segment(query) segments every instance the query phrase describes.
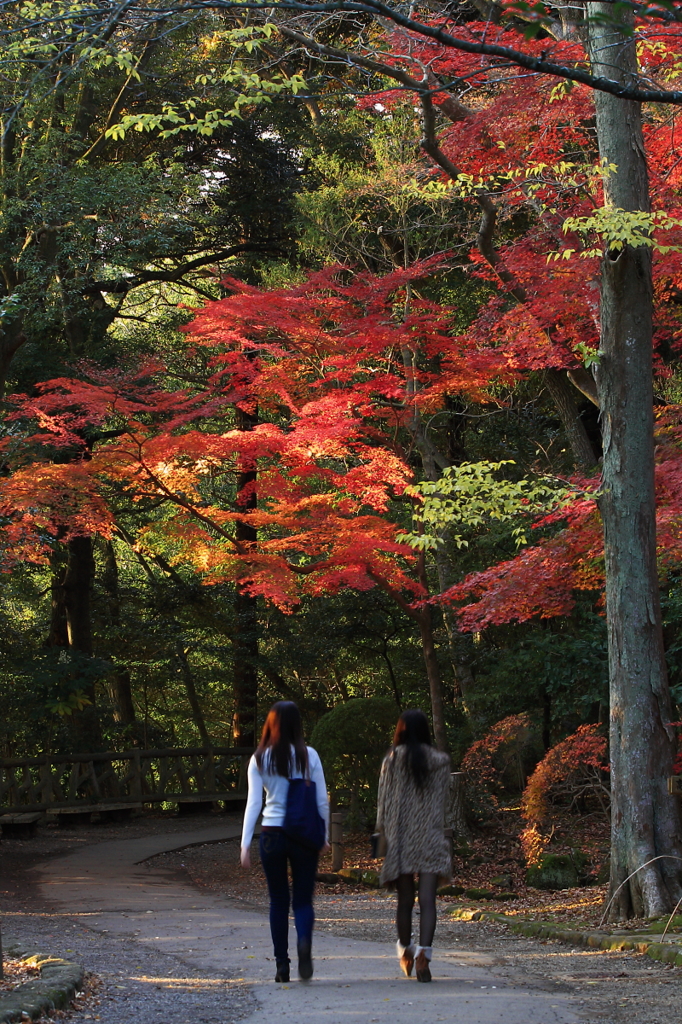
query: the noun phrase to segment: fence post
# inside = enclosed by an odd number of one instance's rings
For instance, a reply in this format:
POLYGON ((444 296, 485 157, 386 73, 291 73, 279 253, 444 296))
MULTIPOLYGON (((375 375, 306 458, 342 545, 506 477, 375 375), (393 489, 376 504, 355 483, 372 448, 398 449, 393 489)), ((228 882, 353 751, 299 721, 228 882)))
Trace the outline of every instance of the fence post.
POLYGON ((130 796, 134 798, 139 798, 141 802, 143 798, 144 786, 143 773, 141 757, 139 748, 133 748, 131 777, 129 789, 130 796))
POLYGON ((236 791, 238 795, 245 795, 248 791, 248 767, 251 759, 251 755, 241 755, 239 761, 239 773, 236 791))
POLYGON ((343 868, 343 814, 339 812, 331 813, 331 845, 332 861, 331 868, 332 872, 336 872, 343 868))

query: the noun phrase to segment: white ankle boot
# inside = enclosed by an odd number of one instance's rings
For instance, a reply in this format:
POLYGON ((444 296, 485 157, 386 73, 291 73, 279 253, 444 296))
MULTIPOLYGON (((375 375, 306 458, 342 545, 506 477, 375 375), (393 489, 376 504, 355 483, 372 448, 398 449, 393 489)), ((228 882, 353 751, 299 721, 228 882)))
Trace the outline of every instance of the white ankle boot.
POLYGON ((408 946, 404 946, 398 939, 396 946, 397 954, 399 958, 401 969, 406 976, 410 977, 412 972, 415 956, 415 945, 411 942, 408 946))
POLYGON ((430 962, 432 958, 432 947, 416 946, 414 956, 417 981, 422 982, 431 982, 430 962))

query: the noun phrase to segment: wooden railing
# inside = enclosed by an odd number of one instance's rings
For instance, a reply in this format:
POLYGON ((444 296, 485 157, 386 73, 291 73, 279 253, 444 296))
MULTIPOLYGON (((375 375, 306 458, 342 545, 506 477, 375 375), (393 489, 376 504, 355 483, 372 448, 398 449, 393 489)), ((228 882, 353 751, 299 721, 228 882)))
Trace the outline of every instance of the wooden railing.
POLYGON ((134 749, 122 751, 0 760, 0 814, 20 812, 119 806, 124 805, 134 806, 163 802, 222 801, 245 795, 246 766, 251 748, 202 747, 146 750, 134 749))

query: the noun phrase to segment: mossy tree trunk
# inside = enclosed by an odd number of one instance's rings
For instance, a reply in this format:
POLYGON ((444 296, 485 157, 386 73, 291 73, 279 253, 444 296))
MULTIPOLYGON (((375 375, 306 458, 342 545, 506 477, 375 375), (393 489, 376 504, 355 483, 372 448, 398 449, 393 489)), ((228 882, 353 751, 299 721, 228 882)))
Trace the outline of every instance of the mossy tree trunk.
MULTIPOLYGON (((609 916, 613 921, 635 916, 654 917, 671 911, 682 894, 680 819, 677 803, 667 792, 666 777, 671 773, 675 742, 662 633, 656 551, 654 472, 651 255, 647 246, 606 250, 602 266, 601 307, 601 354, 597 374, 603 433, 603 484, 600 505, 604 525, 608 638, 611 706, 610 733, 612 800, 611 898, 609 916)), ((648 179, 639 105, 596 91, 595 100, 601 162, 617 167, 604 178, 604 202, 612 210, 649 211, 648 179)), ((588 8, 592 73, 626 81, 638 70, 631 12, 617 11, 611 3, 589 3, 588 8)))

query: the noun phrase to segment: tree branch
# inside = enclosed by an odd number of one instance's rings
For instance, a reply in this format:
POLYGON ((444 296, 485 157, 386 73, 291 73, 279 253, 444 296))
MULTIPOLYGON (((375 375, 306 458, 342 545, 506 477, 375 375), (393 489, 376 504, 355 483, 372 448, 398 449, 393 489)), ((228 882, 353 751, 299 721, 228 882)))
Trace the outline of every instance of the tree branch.
POLYGON ((332 2, 310 3, 299 0, 272 0, 263 3, 257 0, 198 0, 174 8, 179 13, 194 10, 241 10, 245 9, 271 11, 275 9, 307 13, 358 13, 386 19, 423 37, 432 39, 445 47, 471 54, 487 56, 509 62, 533 72, 576 82, 595 90, 633 101, 663 103, 682 105, 682 91, 641 87, 594 75, 579 67, 571 67, 553 62, 544 55, 536 57, 511 47, 485 42, 476 42, 454 36, 440 26, 425 24, 377 0, 332 0, 332 2))
POLYGON ((99 282, 93 282, 83 288, 81 294, 85 295, 101 293, 116 294, 127 294, 132 290, 144 284, 156 281, 170 283, 179 281, 185 274, 208 265, 244 252, 253 252, 257 253, 278 252, 276 247, 267 249, 265 243, 241 243, 208 255, 201 256, 168 270, 154 270, 142 271, 133 277, 99 282))
MULTIPOLYGON (((13 32, 34 33, 49 25, 62 24, 64 28, 63 46, 52 60, 52 64, 74 50, 72 35, 76 27, 80 30, 79 44, 97 37, 99 32, 113 32, 112 25, 130 23, 136 14, 139 23, 150 25, 166 20, 171 15, 188 15, 196 11, 263 11, 270 15, 273 10, 289 11, 304 14, 357 13, 388 21, 424 38, 431 39, 447 48, 512 64, 531 72, 580 83, 594 90, 632 101, 682 105, 682 91, 640 86, 630 81, 620 81, 594 74, 579 66, 570 66, 552 61, 544 52, 538 57, 509 46, 457 37, 440 25, 426 24, 379 0, 329 0, 325 2, 307 2, 303 0, 192 0, 163 8, 153 7, 146 9, 136 0, 128 0, 112 12, 110 6, 100 0, 100 4, 92 3, 85 14, 81 9, 46 18, 17 19, 18 24, 0 34, 0 38, 13 32)), ((623 0, 621 5, 643 17, 676 22, 682 21, 682 12, 676 9, 656 9, 632 0, 623 0)))
MULTIPOLYGON (((515 281, 514 277, 501 260, 493 244, 493 240, 497 219, 497 208, 488 195, 477 193, 476 199, 482 211, 482 218, 477 237, 477 242, 479 250, 494 271, 518 302, 525 303, 527 299, 526 293, 515 281)), ((421 141, 421 147, 449 176, 453 181, 457 180, 460 173, 458 169, 439 147, 436 138, 436 125, 434 105, 430 95, 421 93, 420 98, 422 107, 424 135, 421 141)), ((464 119, 457 110, 456 121, 464 119)), ((449 111, 443 107, 448 115, 449 111)))
POLYGON ((374 581, 376 585, 395 601, 406 614, 415 621, 420 622, 422 617, 418 609, 413 608, 407 600, 385 580, 366 566, 365 570, 368 576, 374 581))
MULTIPOLYGON (((551 369, 546 372, 546 381, 567 434, 576 461, 586 468, 591 468, 597 462, 594 449, 580 417, 565 375, 560 371, 551 369)), ((513 297, 521 304, 527 303, 527 293, 515 280, 513 275, 499 257, 493 242, 497 218, 497 207, 488 195, 478 193, 476 197, 483 213, 477 239, 478 249, 513 297)), ((424 137, 421 143, 422 148, 454 181, 460 172, 439 147, 435 135, 436 127, 434 106, 430 95, 420 94, 423 113, 424 137)), ((596 386, 591 374, 583 367, 578 367, 567 372, 568 380, 598 406, 596 386)), ((457 110, 455 119, 462 120, 457 110)))
POLYGON ((123 107, 126 94, 130 88, 132 82, 136 81, 140 71, 144 69, 149 62, 155 46, 158 44, 158 39, 155 35, 145 40, 142 52, 133 72, 129 74, 114 101, 109 111, 103 128, 99 136, 86 152, 80 157, 78 162, 83 163, 96 157, 104 148, 109 140, 106 133, 115 123, 123 107))

